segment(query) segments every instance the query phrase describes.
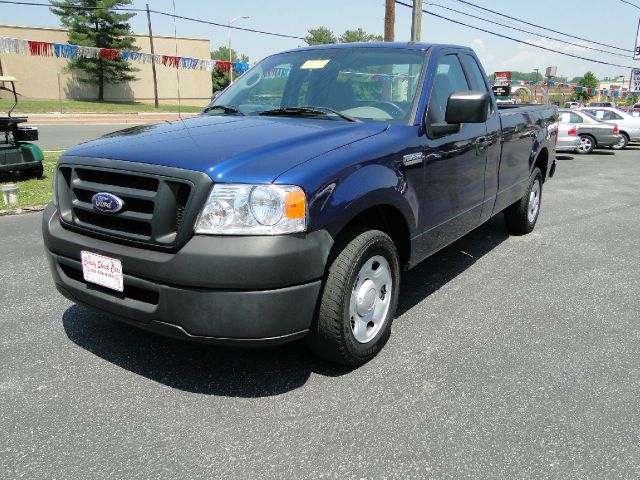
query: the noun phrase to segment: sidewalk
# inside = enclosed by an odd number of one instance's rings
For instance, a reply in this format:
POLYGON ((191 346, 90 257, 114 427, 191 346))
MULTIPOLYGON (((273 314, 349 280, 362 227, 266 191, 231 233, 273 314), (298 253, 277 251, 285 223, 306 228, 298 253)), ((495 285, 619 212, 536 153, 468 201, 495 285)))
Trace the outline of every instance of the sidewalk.
POLYGON ((15 112, 11 115, 15 117, 24 116, 28 117, 29 124, 36 125, 47 125, 92 124, 113 125, 128 124, 151 124, 168 121, 191 118, 199 113, 166 113, 157 113, 153 112, 147 113, 116 113, 112 114, 88 113, 61 113, 23 114, 15 112))

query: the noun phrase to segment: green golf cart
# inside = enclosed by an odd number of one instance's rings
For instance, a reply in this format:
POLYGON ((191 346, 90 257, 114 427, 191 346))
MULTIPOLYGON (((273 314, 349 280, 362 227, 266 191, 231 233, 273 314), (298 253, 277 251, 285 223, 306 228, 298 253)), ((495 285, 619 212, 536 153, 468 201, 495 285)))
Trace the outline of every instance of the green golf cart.
POLYGON ((27 117, 13 117, 11 114, 18 102, 18 98, 15 87, 16 78, 7 76, 0 76, 0 89, 13 94, 14 103, 5 116, 0 116, 0 175, 11 175, 18 171, 23 176, 40 178, 43 174, 43 163, 44 156, 38 145, 29 142, 38 141, 38 128, 24 125, 27 121, 27 117))

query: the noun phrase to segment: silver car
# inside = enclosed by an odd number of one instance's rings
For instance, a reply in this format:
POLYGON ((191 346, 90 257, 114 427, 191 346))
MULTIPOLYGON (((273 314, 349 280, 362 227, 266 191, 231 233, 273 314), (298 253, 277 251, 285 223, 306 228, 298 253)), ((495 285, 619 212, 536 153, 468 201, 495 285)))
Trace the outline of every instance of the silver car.
POLYGON ((623 111, 616 108, 604 107, 586 107, 579 110, 589 114, 599 120, 612 124, 618 125, 621 137, 620 143, 612 148, 619 149, 625 148, 630 141, 636 142, 640 142, 640 117, 635 117, 623 111))
POLYGON ((585 154, 591 153, 595 147, 613 147, 620 143, 621 137, 617 126, 597 120, 594 117, 579 110, 559 109, 560 122, 575 124, 578 128, 578 135, 581 142, 576 149, 576 153, 585 154))
POLYGON ((556 147, 556 152, 573 152, 580 146, 580 138, 578 137, 576 125, 559 121, 549 127, 551 128, 557 128, 558 132, 556 147))

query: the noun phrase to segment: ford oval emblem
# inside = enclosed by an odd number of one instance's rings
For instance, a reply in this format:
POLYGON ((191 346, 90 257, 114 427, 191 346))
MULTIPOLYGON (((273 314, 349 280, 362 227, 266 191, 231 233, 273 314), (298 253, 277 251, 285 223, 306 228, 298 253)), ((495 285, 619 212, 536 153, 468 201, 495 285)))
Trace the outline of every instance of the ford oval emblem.
POLYGON ((124 201, 116 195, 106 192, 100 192, 93 195, 92 200, 92 204, 94 209, 101 212, 110 213, 116 213, 122 210, 124 206, 124 201))

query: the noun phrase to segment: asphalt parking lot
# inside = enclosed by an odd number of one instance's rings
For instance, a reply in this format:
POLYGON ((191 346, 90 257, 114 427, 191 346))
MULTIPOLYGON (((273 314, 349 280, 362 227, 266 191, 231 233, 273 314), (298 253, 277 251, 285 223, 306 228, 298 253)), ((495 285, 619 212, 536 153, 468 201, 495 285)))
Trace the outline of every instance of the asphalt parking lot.
POLYGON ((500 215, 403 276, 399 311, 389 343, 376 359, 355 371, 336 367, 314 358, 301 343, 264 350, 232 350, 178 342, 114 322, 99 313, 71 304, 53 289, 43 253, 38 213, 0 218, 0 478, 489 478, 639 478, 640 470, 640 148, 637 144, 620 153, 604 149, 588 156, 560 155, 556 176, 544 186, 541 217, 534 233, 520 237, 506 235, 500 215))

